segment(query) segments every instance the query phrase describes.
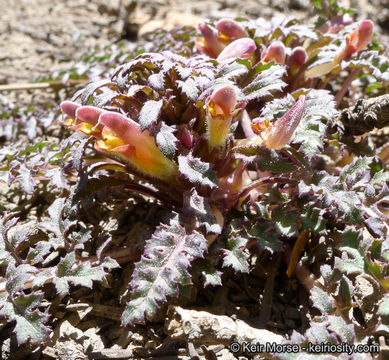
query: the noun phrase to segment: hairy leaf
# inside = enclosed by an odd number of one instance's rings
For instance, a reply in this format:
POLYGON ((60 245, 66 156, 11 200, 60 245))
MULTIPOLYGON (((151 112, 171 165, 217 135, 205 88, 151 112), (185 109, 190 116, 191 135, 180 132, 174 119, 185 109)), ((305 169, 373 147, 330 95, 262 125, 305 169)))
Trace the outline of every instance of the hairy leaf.
POLYGON ((178 161, 180 174, 187 180, 197 188, 210 188, 212 189, 218 187, 218 182, 215 174, 212 169, 212 164, 201 161, 199 158, 195 158, 190 154, 187 156, 179 156, 178 161))
POLYGON ((255 73, 259 73, 254 78, 248 85, 243 88, 243 92, 246 96, 247 100, 259 99, 270 95, 274 92, 279 91, 286 85, 281 79, 285 73, 285 69, 281 66, 277 65, 271 65, 273 66, 258 64, 254 70, 255 73))
POLYGON ((49 315, 41 312, 38 307, 40 304, 44 293, 37 292, 27 295, 22 295, 18 296, 13 299, 7 299, 7 294, 0 294, 0 315, 8 318, 12 321, 17 322, 14 330, 19 345, 25 343, 29 340, 33 343, 39 345, 48 341, 51 331, 45 324, 49 320, 49 315))
POLYGON ((320 310, 323 315, 327 314, 331 314, 334 310, 334 302, 330 295, 315 285, 311 291, 311 295, 310 297, 312 301, 314 307, 315 307, 320 310))
POLYGON ((190 263, 193 259, 202 257, 207 248, 207 241, 202 234, 196 231, 188 234, 178 221, 177 215, 168 225, 164 225, 158 226, 151 239, 146 242, 144 254, 139 262, 135 264, 135 268, 130 285, 132 289, 132 300, 127 304, 122 316, 122 324, 125 325, 137 323, 144 323, 146 318, 152 319, 162 302, 166 302, 168 296, 178 296, 179 285, 185 285, 190 283, 190 275, 188 271, 190 263))
POLYGON ((161 111, 163 103, 163 100, 156 101, 152 100, 148 100, 143 106, 140 113, 139 118, 139 123, 141 126, 142 131, 149 128, 158 121, 161 111))
POLYGON ((245 238, 238 235, 233 235, 229 237, 226 245, 226 249, 223 249, 224 256, 223 261, 223 267, 231 266, 236 272, 240 272, 247 273, 249 272, 249 267, 248 260, 249 256, 245 248, 248 240, 245 238))

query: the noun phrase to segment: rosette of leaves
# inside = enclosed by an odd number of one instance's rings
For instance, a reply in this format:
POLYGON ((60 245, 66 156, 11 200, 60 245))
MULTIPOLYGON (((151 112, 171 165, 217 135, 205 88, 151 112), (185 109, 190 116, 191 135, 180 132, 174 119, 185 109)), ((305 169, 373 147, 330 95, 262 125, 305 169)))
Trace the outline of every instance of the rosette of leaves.
MULTIPOLYGON (((102 125, 109 126, 110 119, 131 119, 131 125, 139 135, 139 143, 129 144, 141 153, 141 142, 151 140, 155 157, 160 157, 166 173, 144 169, 141 164, 128 163, 114 153, 117 148, 97 146, 97 151, 116 162, 122 163, 121 171, 135 175, 129 182, 145 181, 154 186, 142 185, 141 191, 168 204, 175 215, 157 229, 152 238, 146 243, 144 255, 136 265, 131 283, 132 297, 123 315, 123 324, 131 324, 153 318, 161 302, 165 302, 168 296, 178 296, 180 286, 190 284, 190 264, 195 258, 206 257, 207 248, 222 231, 232 208, 245 204, 246 214, 240 230, 224 228, 228 237, 221 255, 224 267, 231 266, 237 271, 248 271, 250 260, 246 247, 250 239, 256 239, 260 251, 278 252, 284 249, 283 243, 293 242, 302 231, 312 231, 313 237, 320 236, 338 223, 360 224, 363 219, 382 228, 382 220, 379 215, 371 213, 368 205, 363 205, 365 193, 348 189, 343 179, 329 172, 316 173, 310 164, 325 148, 327 126, 336 114, 334 98, 328 90, 310 88, 309 76, 304 78, 304 71, 317 61, 315 48, 334 42, 335 35, 324 34, 320 30, 292 21, 276 23, 265 31, 260 22, 240 21, 239 25, 248 36, 255 40, 256 47, 251 54, 242 53, 227 59, 188 54, 178 55, 168 51, 160 53, 144 53, 118 68, 109 79, 92 83, 75 95, 73 109, 75 122, 69 122, 73 128, 98 139, 108 141, 100 134, 102 125), (288 55, 296 47, 309 43, 312 49, 306 48, 307 57, 297 72, 292 71, 290 57, 272 56, 272 44, 276 39, 284 45, 276 45, 288 55), (212 117, 218 116, 218 106, 231 117, 229 128, 222 141, 211 142, 212 117), (215 105, 216 92, 229 87, 233 90, 236 101, 232 109, 224 110, 222 102, 215 105), (253 121, 252 131, 245 129, 244 120, 237 121, 245 116, 250 118, 269 119, 262 122, 253 121), (87 111, 95 111, 94 118, 85 129, 82 124, 87 111), (275 134, 282 137, 286 133, 286 141, 280 145, 270 138, 275 134), (280 132, 270 130, 284 127, 280 132)), ((355 24, 336 35, 340 39, 355 28, 355 24)), ((221 46, 232 48, 224 53, 234 54, 234 41, 221 46)), ((332 143, 344 148, 341 141, 332 139, 332 143)), ((215 44, 211 38, 205 47, 215 44)), ((226 108, 231 99, 225 98, 226 108)))
MULTIPOLYGON (((104 130, 98 129, 101 124, 115 128, 109 121, 131 119, 129 131, 136 132, 139 137, 130 144, 138 153, 150 151, 165 164, 160 169, 158 164, 149 162, 150 168, 144 163, 127 161, 116 154, 119 148, 109 148, 98 145, 97 151, 112 159, 120 170, 135 175, 134 179, 128 178, 128 184, 134 184, 141 179, 154 186, 142 185, 141 192, 157 198, 167 204, 177 215, 161 226, 146 244, 144 255, 136 267, 131 285, 133 296, 123 315, 123 323, 144 322, 145 316, 151 319, 160 302, 170 295, 177 295, 179 287, 190 282, 189 266, 193 259, 204 256, 209 244, 221 233, 225 215, 239 198, 239 194, 243 189, 247 166, 252 163, 238 156, 235 150, 236 141, 234 131, 238 124, 237 120, 244 106, 270 96, 273 92, 281 90, 285 83, 279 78, 285 73, 279 65, 255 66, 246 60, 243 64, 233 59, 219 62, 200 55, 188 58, 168 52, 142 54, 118 69, 110 79, 92 83, 73 97, 82 104, 68 103, 63 106, 66 113, 74 116, 68 126, 104 141, 104 130), (241 90, 238 84, 248 74, 252 77, 251 81, 245 80, 246 84, 241 90), (142 145, 150 140, 154 145, 145 150, 142 145), (90 125, 83 125, 87 119, 90 125)), ((95 171, 100 169, 97 163, 95 171)))

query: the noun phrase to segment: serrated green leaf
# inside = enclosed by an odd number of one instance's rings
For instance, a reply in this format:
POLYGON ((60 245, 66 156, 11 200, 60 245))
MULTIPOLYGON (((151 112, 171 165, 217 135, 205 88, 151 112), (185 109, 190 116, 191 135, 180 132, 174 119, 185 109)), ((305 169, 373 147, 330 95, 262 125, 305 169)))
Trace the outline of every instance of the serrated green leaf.
POLYGON ((321 323, 316 323, 312 322, 311 326, 306 332, 306 338, 312 343, 326 343, 333 340, 330 333, 327 328, 325 323, 319 324, 321 323))
POLYGON ((143 106, 140 113, 139 118, 139 123, 141 126, 142 131, 149 128, 158 121, 161 111, 163 104, 163 100, 153 101, 155 100, 148 100, 143 106))
POLYGON ((285 73, 285 69, 281 66, 277 65, 273 65, 269 68, 268 65, 260 65, 256 66, 261 68, 254 71, 258 73, 253 79, 243 90, 247 100, 259 99, 270 95, 276 91, 280 91, 287 84, 281 80, 282 77, 285 73))
POLYGON ((335 107, 336 105, 331 94, 325 90, 319 90, 311 89, 306 96, 304 113, 300 122, 292 138, 292 144, 300 144, 299 151, 303 153, 308 159, 311 159, 319 152, 323 145, 323 140, 327 125, 327 123, 331 121, 337 112, 335 107))
POLYGON ((188 97, 188 99, 192 101, 196 101, 199 95, 199 90, 197 86, 197 84, 195 80, 191 78, 189 78, 184 81, 178 80, 176 82, 184 95, 188 97))
POLYGON ((371 185, 376 186, 381 186, 385 183, 389 181, 389 171, 386 171, 382 170, 374 174, 373 178, 371 180, 371 185))
POLYGON ((177 215, 171 221, 169 225, 164 225, 158 226, 151 239, 146 242, 144 254, 139 262, 135 264, 135 267, 130 285, 132 289, 132 299, 127 304, 122 316, 122 324, 125 325, 137 323, 144 323, 146 318, 151 319, 156 313, 161 302, 165 302, 167 296, 177 296, 179 289, 178 285, 185 285, 190 283, 190 275, 188 271, 190 263, 193 259, 203 257, 203 253, 207 248, 207 241, 204 236, 196 231, 187 234, 184 228, 180 226, 177 215))
POLYGON ((40 241, 32 247, 29 248, 29 251, 27 256, 27 260, 30 264, 34 265, 43 262, 45 258, 50 251, 52 247, 51 243, 48 241, 40 241))
POLYGON ((369 71, 373 75, 377 81, 381 82, 385 82, 389 81, 389 60, 387 56, 383 56, 377 51, 366 51, 357 58, 354 58, 345 64, 344 66, 349 66, 350 68, 359 67, 363 67, 365 72, 369 71))
POLYGON ((355 337, 354 325, 352 324, 346 324, 346 322, 339 316, 333 316, 329 315, 327 319, 328 323, 328 328, 334 332, 340 337, 343 342, 351 343, 354 341, 355 337))
POLYGON ((56 168, 48 170, 45 172, 45 176, 49 177, 54 187, 61 189, 66 189, 68 186, 68 182, 66 177, 62 169, 56 168))
POLYGON ((187 156, 178 156, 179 172, 180 174, 191 183, 196 186, 199 186, 200 188, 207 187, 212 189, 218 187, 218 183, 216 175, 212 169, 212 164, 201 161, 199 158, 195 158, 190 154, 187 156))
POLYGON ((244 75, 248 73, 248 67, 251 66, 250 62, 244 59, 234 59, 234 61, 230 62, 223 62, 219 64, 218 65, 218 72, 216 77, 225 80, 230 80, 239 78, 244 75))
POLYGON ((162 123, 160 128, 157 134, 156 135, 156 143, 164 155, 170 159, 172 159, 175 155, 177 139, 173 133, 174 129, 168 126, 164 123, 162 123))
POLYGON ((305 231, 309 229, 318 234, 323 233, 325 230, 325 223, 323 218, 319 214, 319 210, 317 209, 313 209, 309 206, 304 206, 300 215, 302 227, 305 231))
POLYGON ((207 258, 197 260, 193 268, 193 272, 198 276, 201 276, 204 280, 204 287, 211 286, 217 286, 222 285, 221 278, 222 272, 216 269, 217 263, 218 261, 216 257, 205 257, 207 258))
POLYGON ((311 291, 311 293, 310 297, 312 301, 314 307, 315 307, 319 310, 320 310, 323 315, 327 314, 331 314, 335 309, 334 305, 334 301, 330 295, 326 292, 316 286, 314 286, 311 291))
POLYGON ((24 289, 24 285, 29 281, 31 281, 34 276, 38 271, 36 268, 28 264, 15 265, 15 263, 10 262, 7 268, 6 273, 6 289, 12 296, 18 292, 24 289))
POLYGON ((274 173, 288 173, 296 170, 296 166, 288 159, 282 156, 279 152, 275 150, 263 149, 257 157, 258 168, 262 171, 270 170, 274 173))
POLYGON ((365 268, 364 258, 360 251, 356 249, 348 247, 342 247, 339 249, 349 256, 341 259, 336 258, 335 267, 339 269, 342 272, 348 274, 357 274, 364 273, 364 266, 365 268))
POLYGON ((91 267, 90 263, 84 262, 76 262, 75 253, 69 253, 62 259, 58 265, 57 270, 57 276, 53 278, 53 282, 59 295, 63 296, 69 293, 69 283, 76 285, 84 286, 89 288, 93 288, 93 281, 102 281, 105 276, 104 270, 100 267, 91 267))
POLYGON ((20 182, 23 189, 27 194, 33 194, 35 186, 35 181, 34 181, 31 169, 27 168, 25 164, 21 164, 19 170, 18 170, 21 177, 20 182))
POLYGON ((248 235, 256 239, 258 248, 261 250, 268 250, 272 253, 276 252, 281 250, 281 243, 278 238, 277 233, 275 229, 275 224, 272 222, 262 222, 248 228, 247 231, 248 235))
POLYGON ((346 220, 352 223, 357 224, 361 223, 363 219, 363 214, 362 199, 353 191, 348 191, 344 190, 344 185, 340 183, 338 178, 322 172, 322 178, 317 186, 311 186, 316 193, 321 193, 322 201, 323 205, 328 208, 331 208, 334 213, 338 213, 342 216, 344 216, 346 220))
POLYGON ((240 272, 247 273, 249 272, 249 266, 248 261, 249 255, 245 249, 245 245, 247 244, 247 239, 243 238, 243 237, 231 235, 227 241, 226 248, 227 249, 223 249, 224 256, 223 261, 223 267, 231 266, 236 272, 240 272))
POLYGON ((39 224, 40 227, 51 232, 56 236, 52 242, 53 247, 56 248, 64 246, 66 233, 67 233, 69 229, 75 222, 67 218, 63 220, 63 211, 65 202, 65 198, 58 198, 52 203, 48 209, 50 220, 44 221, 39 224))
POLYGON ((297 214, 295 210, 288 209, 287 207, 278 206, 272 213, 272 218, 275 223, 275 227, 276 231, 282 235, 290 237, 294 236, 298 233, 297 224, 297 214))
POLYGON ((346 246, 347 247, 358 249, 361 241, 362 241, 362 235, 360 231, 356 230, 354 226, 349 226, 343 231, 342 236, 342 245, 346 246))
POLYGON ((29 340, 33 343, 39 345, 48 341, 51 330, 44 324, 48 321, 49 315, 41 312, 38 308, 40 304, 43 293, 35 293, 33 294, 18 296, 11 301, 7 296, 7 294, 0 294, 0 316, 4 316, 12 321, 13 319, 16 323, 14 331, 19 345, 25 343, 29 340))
POLYGON ((210 206, 207 198, 201 197, 193 187, 190 192, 184 194, 184 205, 183 210, 186 214, 192 218, 197 218, 198 222, 198 228, 203 230, 205 234, 221 234, 222 229, 217 220, 210 206))

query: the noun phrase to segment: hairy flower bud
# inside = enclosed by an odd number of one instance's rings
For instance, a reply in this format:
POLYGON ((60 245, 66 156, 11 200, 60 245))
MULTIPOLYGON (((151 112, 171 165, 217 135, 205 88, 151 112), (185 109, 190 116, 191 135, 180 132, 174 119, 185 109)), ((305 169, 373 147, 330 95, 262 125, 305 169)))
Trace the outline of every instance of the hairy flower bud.
POLYGON ((218 61, 220 61, 232 58, 248 58, 256 49, 256 45, 254 41, 250 38, 242 38, 234 41, 224 48, 217 58, 218 61))
POLYGON ((304 111, 305 105, 305 96, 301 95, 295 104, 279 119, 271 126, 267 130, 267 136, 265 140, 266 146, 271 149, 280 149, 284 147, 289 141, 300 121, 302 117, 304 111))
POLYGON ((60 104, 60 105, 62 112, 72 118, 75 119, 76 115, 75 116, 76 111, 81 105, 75 102, 69 101, 65 101, 60 104))
POLYGON ((334 60, 334 64, 338 64, 345 59, 351 55, 364 49, 370 41, 373 31, 373 23, 369 20, 364 20, 359 23, 359 27, 350 34, 346 36, 345 42, 334 60))
POLYGON ((263 63, 273 62, 278 64, 283 65, 285 61, 285 48, 284 44, 280 41, 274 41, 262 54, 262 55, 261 59, 263 63))
POLYGON ((364 20, 359 23, 358 28, 346 37, 346 43, 351 49, 355 50, 352 52, 358 52, 363 50, 367 46, 371 39, 373 32, 373 28, 374 26, 371 20, 364 20))
POLYGON ((332 62, 324 63, 318 65, 313 67, 307 71, 306 76, 309 77, 318 77, 326 74, 348 57, 351 55, 364 49, 370 41, 373 31, 373 23, 369 20, 364 20, 359 23, 359 27, 350 34, 345 37, 345 42, 340 49, 336 55, 332 62))
POLYGON ((219 39, 225 43, 230 43, 238 39, 242 38, 247 37, 247 33, 246 32, 236 21, 228 19, 222 19, 217 22, 216 27, 219 33, 219 39))
POLYGON ((331 19, 322 25, 319 29, 321 32, 326 33, 333 33, 333 34, 337 33, 341 30, 346 26, 352 24, 354 21, 354 17, 351 15, 346 13, 340 16, 337 16, 331 19))
POLYGON ((217 31, 212 28, 204 22, 200 22, 198 25, 198 29, 199 29, 203 36, 202 38, 198 38, 194 41, 198 50, 205 53, 210 56, 215 58, 221 53, 225 46, 219 39, 218 36, 217 31))
POLYGON ((289 58, 289 65, 290 73, 292 74, 296 74, 299 69, 304 65, 307 59, 307 55, 306 50, 302 47, 297 47, 295 48, 294 48, 289 58))
POLYGON ((87 135, 92 135, 98 137, 101 132, 102 128, 95 125, 97 125, 99 117, 105 110, 95 107, 91 106, 82 106, 77 103, 69 101, 65 101, 60 104, 62 112, 70 117, 65 122, 64 120, 64 125, 73 130, 81 132, 87 135))
POLYGON ((208 98, 207 109, 207 136, 209 144, 211 148, 224 145, 231 123, 232 118, 237 102, 237 97, 235 88, 229 84, 213 91, 212 95, 208 98))

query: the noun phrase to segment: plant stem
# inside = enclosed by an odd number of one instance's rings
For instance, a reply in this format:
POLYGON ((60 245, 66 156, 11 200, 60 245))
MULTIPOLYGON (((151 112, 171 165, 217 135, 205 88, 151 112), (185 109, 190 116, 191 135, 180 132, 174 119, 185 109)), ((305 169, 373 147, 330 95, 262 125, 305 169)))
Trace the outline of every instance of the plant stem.
POLYGON ((244 110, 242 114, 241 121, 240 121, 243 131, 247 139, 255 138, 256 136, 251 127, 251 120, 246 110, 244 110))
POLYGON ((343 84, 341 88, 338 92, 335 98, 335 101, 338 107, 341 102, 345 94, 349 89, 350 85, 354 79, 358 76, 362 69, 360 68, 354 68, 351 72, 348 77, 343 84))
POLYGON ((310 236, 310 232, 308 231, 302 231, 298 237, 293 247, 290 257, 287 270, 287 275, 290 279, 299 261, 301 253, 305 246, 310 236))

